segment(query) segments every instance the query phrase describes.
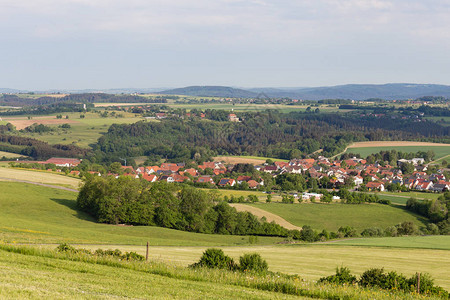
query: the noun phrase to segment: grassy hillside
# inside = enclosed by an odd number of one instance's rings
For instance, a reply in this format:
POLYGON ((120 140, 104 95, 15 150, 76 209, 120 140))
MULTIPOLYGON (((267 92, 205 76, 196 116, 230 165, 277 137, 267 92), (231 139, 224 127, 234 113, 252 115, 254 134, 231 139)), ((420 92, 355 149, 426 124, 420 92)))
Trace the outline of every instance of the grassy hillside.
MULTIPOLYGON (((124 244, 143 245, 148 241, 153 245, 242 245, 248 244, 248 237, 198 234, 157 227, 139 226, 119 226, 97 223, 88 215, 76 210, 76 193, 23 183, 0 182, 0 237, 0 241, 22 243, 59 243, 63 242, 76 243, 124 244)), ((260 237, 258 242, 266 244, 271 244, 283 240, 280 238, 260 237)))
POLYGON ((426 220, 401 208, 397 207, 378 204, 361 204, 357 205, 341 204, 312 204, 308 203, 296 204, 268 203, 256 203, 250 205, 278 215, 293 224, 299 226, 308 225, 317 230, 325 229, 335 231, 342 226, 351 226, 360 231, 366 228, 373 227, 377 227, 384 228, 395 225, 404 221, 412 221, 419 226, 426 226, 426 220))

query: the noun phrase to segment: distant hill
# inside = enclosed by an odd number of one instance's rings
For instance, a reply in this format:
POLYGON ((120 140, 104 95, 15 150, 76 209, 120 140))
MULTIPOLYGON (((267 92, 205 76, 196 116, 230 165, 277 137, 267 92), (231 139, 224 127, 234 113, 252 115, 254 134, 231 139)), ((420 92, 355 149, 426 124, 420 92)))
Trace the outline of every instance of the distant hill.
POLYGON ((335 99, 337 98, 346 99, 363 100, 371 98, 380 98, 388 100, 401 99, 413 99, 425 96, 442 96, 450 99, 450 86, 445 85, 427 84, 417 84, 392 83, 388 84, 377 85, 373 84, 353 84, 325 87, 290 89, 269 89, 265 88, 259 89, 250 89, 250 91, 257 92, 265 92, 268 96, 275 97, 286 97, 303 99, 308 100, 335 99))
POLYGON ((6 94, 10 93, 11 94, 25 92, 23 91, 14 89, 6 88, 0 88, 0 93, 4 93, 6 94))
POLYGON ((249 98, 256 97, 259 93, 246 90, 223 86, 190 86, 188 87, 180 88, 163 91, 159 92, 159 94, 174 95, 183 95, 205 97, 219 97, 242 98, 249 98))
MULTIPOLYGON (((130 94, 135 92, 140 93, 154 93, 170 95, 181 95, 207 97, 246 98, 264 98, 268 97, 279 98, 286 97, 294 99, 314 100, 329 99, 343 99, 364 100, 372 98, 379 98, 389 100, 415 99, 425 96, 441 96, 446 98, 450 98, 450 85, 424 84, 396 83, 389 83, 387 84, 352 84, 332 86, 316 87, 301 87, 279 88, 266 87, 258 88, 247 88, 249 89, 221 86, 191 86, 180 88, 171 89, 157 88, 119 88, 102 90, 103 93, 114 94, 130 94)), ((100 92, 97 90, 67 90, 59 92, 78 93, 87 93, 100 92)), ((13 89, 5 88, 0 88, 0 93, 13 93, 26 92, 13 89)))

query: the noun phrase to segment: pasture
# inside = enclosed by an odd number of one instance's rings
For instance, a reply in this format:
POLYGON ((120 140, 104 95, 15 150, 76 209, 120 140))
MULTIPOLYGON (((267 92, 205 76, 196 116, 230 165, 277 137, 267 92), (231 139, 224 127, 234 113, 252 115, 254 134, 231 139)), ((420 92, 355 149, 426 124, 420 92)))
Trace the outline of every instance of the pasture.
POLYGON ((379 227, 383 229, 387 227, 395 225, 404 221, 411 221, 419 226, 426 226, 426 219, 407 211, 403 208, 378 204, 346 204, 300 203, 291 204, 275 203, 255 203, 253 204, 245 204, 245 206, 252 206, 272 213, 281 217, 290 223, 297 226, 309 225, 316 230, 321 230, 326 229, 330 231, 336 231, 342 226, 349 226, 353 227, 359 232, 370 227, 379 227))

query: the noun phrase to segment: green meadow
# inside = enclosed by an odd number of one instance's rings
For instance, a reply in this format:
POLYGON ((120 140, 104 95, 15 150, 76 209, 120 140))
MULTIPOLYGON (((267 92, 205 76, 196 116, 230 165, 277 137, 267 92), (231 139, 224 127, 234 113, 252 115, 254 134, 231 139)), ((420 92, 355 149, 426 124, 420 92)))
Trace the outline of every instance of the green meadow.
POLYGON ((426 226, 426 219, 415 214, 411 213, 400 207, 377 204, 342 204, 334 203, 330 204, 316 203, 297 203, 293 204, 275 203, 255 203, 250 205, 267 211, 283 218, 294 225, 299 226, 308 225, 317 230, 326 229, 330 231, 336 231, 342 226, 349 226, 353 227, 360 232, 364 229, 371 227, 379 227, 383 229, 405 221, 411 221, 420 226, 426 226))

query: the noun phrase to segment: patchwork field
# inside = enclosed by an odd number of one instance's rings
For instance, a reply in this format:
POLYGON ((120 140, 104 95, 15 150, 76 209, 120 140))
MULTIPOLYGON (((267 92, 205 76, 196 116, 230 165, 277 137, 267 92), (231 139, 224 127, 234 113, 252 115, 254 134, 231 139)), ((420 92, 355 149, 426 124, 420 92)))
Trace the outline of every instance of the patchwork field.
POLYGON ((67 114, 70 119, 56 119, 56 114, 51 116, 34 116, 30 121, 25 117, 8 117, 3 119, 3 123, 10 122, 17 126, 17 129, 21 129, 34 123, 44 124, 55 128, 62 124, 67 123, 71 125, 70 129, 62 131, 41 133, 22 133, 23 136, 31 137, 53 144, 70 144, 74 143, 78 146, 85 148, 87 148, 98 140, 102 133, 106 132, 111 124, 129 124, 144 120, 142 117, 135 117, 134 114, 122 112, 123 117, 112 117, 102 118, 96 113, 85 113, 85 118, 80 118, 80 113, 63 113, 64 118, 67 114))
POLYGON ((360 204, 356 205, 342 204, 322 204, 318 203, 314 204, 310 203, 294 204, 272 203, 257 203, 253 204, 246 204, 241 207, 252 206, 279 216, 294 225, 299 226, 308 225, 317 230, 326 229, 330 231, 336 231, 342 226, 349 226, 353 227, 360 232, 364 229, 371 227, 377 227, 384 228, 395 225, 404 221, 411 221, 415 223, 419 226, 426 226, 426 220, 419 216, 411 213, 402 208, 378 204, 360 204))

